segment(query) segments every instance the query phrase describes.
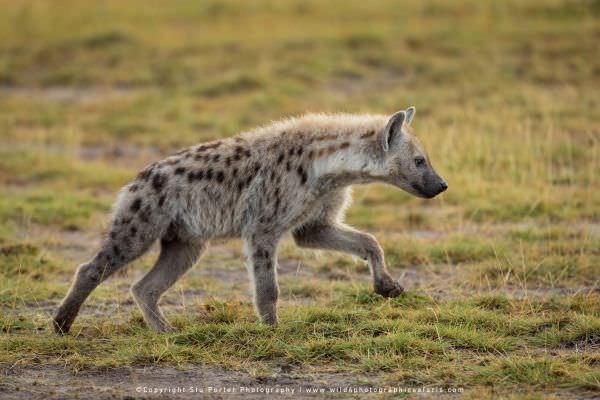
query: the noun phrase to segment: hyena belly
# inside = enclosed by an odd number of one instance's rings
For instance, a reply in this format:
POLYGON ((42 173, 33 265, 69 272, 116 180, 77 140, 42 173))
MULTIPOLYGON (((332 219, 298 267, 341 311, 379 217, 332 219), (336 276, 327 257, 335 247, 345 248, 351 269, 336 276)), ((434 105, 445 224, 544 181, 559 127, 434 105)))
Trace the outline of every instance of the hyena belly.
MULTIPOLYGON (((185 158, 175 164, 169 159, 147 167, 136 180, 125 188, 115 207, 115 231, 124 234, 120 222, 137 223, 149 226, 144 232, 155 238, 176 233, 182 238, 195 238, 207 240, 212 238, 239 237, 246 231, 265 226, 289 227, 300 217, 306 215, 306 206, 312 198, 309 192, 300 190, 296 191, 285 171, 278 171, 276 166, 263 160, 262 164, 250 154, 244 153, 244 157, 234 151, 233 155, 226 148, 219 152, 214 148, 200 158, 196 156, 185 158)), ((141 227, 135 227, 139 232, 141 227)))
POLYGON ((269 188, 266 180, 265 169, 260 167, 258 163, 250 159, 229 168, 207 167, 193 165, 187 176, 187 181, 181 185, 173 188, 173 204, 169 211, 170 217, 186 234, 203 239, 235 237, 241 236, 248 226, 269 220, 274 217, 275 211, 271 212, 271 216, 264 215, 261 211, 268 207, 268 194, 279 188, 269 188))
MULTIPOLYGON (((185 236, 209 239, 215 237, 239 236, 244 220, 244 211, 249 191, 260 172, 260 165, 254 161, 248 146, 243 146, 230 139, 210 145, 204 145, 187 149, 174 156, 146 168, 130 187, 144 187, 139 194, 143 203, 146 199, 155 205, 153 217, 160 223, 167 222, 167 227, 174 228, 185 236), (227 142, 233 142, 226 146, 220 145, 227 142)), ((136 201, 129 192, 121 203, 125 204, 121 208, 126 209, 127 205, 136 201)))

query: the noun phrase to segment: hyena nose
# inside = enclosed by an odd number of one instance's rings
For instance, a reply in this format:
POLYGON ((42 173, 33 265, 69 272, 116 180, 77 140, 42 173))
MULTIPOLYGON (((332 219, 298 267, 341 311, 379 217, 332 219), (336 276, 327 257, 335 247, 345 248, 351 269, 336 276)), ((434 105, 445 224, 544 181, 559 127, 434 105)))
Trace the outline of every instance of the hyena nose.
POLYGON ((447 182, 446 181, 442 181, 440 184, 439 190, 440 188, 440 193, 446 190, 447 190, 448 186, 447 182))

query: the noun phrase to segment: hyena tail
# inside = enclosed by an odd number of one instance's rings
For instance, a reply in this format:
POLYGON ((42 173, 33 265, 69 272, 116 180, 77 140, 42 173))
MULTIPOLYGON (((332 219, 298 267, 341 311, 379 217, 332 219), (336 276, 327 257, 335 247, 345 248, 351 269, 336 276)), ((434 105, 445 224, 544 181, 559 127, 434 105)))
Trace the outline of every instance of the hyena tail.
POLYGON ((162 221, 154 221, 161 218, 149 212, 144 214, 138 198, 130 199, 125 196, 117 201, 117 208, 111 228, 107 237, 104 241, 99 252, 89 261, 79 266, 75 274, 72 286, 56 312, 53 322, 55 332, 61 334, 68 333, 72 324, 78 313, 80 308, 92 291, 101 283, 114 273, 145 253, 150 246, 159 238, 164 231, 162 221), (132 213, 135 208, 136 213, 132 213))

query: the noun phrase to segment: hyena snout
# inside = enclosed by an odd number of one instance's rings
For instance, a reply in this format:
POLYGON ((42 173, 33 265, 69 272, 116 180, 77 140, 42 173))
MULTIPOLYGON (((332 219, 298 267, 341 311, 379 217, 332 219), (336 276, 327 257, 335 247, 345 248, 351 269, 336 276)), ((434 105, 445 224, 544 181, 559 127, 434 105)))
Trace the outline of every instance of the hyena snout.
POLYGON ((448 186, 447 182, 442 178, 438 176, 438 180, 437 181, 433 186, 432 190, 429 190, 429 196, 434 197, 447 190, 448 186))
POLYGON ((437 193, 441 193, 448 189, 448 185, 446 181, 442 179, 439 185, 439 192, 437 193))
POLYGON ((432 198, 447 190, 448 188, 448 183, 436 173, 425 175, 424 184, 420 191, 424 198, 432 198))

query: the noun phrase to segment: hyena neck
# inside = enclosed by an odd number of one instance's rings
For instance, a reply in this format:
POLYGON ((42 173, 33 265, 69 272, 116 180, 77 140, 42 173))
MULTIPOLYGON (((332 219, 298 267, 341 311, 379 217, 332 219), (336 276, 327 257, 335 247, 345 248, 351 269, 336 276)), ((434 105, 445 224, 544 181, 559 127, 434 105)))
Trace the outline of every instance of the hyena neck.
MULTIPOLYGON (((357 184, 365 184, 383 180, 383 150, 380 143, 380 136, 387 122, 384 116, 359 115, 350 117, 346 116, 338 121, 340 125, 329 129, 336 131, 334 139, 317 146, 324 150, 324 156, 316 158, 313 163, 313 170, 317 187, 322 190, 330 190, 357 184)), ((328 117, 329 123, 338 116, 328 117)), ((314 137, 319 137, 317 132, 314 137)))

